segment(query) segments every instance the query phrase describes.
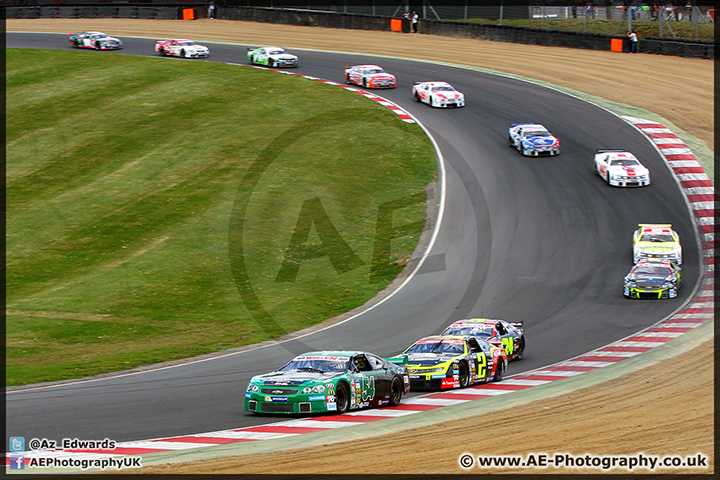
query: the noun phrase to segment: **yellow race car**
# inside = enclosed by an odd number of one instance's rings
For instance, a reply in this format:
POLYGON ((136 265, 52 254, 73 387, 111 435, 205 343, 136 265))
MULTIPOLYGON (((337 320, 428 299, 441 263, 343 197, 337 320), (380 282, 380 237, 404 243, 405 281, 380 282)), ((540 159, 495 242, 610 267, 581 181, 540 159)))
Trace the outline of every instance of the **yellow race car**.
POLYGON ((633 263, 636 264, 639 260, 647 258, 654 258, 675 261, 678 265, 682 264, 682 249, 679 236, 672 228, 672 224, 639 224, 633 236, 633 263))
POLYGON ((497 382, 503 378, 508 362, 506 351, 499 343, 490 343, 480 338, 468 335, 436 335, 420 339, 404 351, 399 357, 408 356, 407 366, 411 390, 462 388, 474 383, 497 382))

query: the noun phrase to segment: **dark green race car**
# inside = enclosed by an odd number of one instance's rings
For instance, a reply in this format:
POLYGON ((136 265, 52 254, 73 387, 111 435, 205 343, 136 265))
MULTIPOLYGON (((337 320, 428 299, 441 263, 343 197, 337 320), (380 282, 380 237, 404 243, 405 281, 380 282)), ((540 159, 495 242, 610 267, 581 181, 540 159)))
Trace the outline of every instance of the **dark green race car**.
POLYGON ((345 413, 349 410, 372 406, 397 406, 411 387, 406 367, 401 362, 407 362, 407 358, 388 360, 367 352, 345 351, 318 351, 300 355, 274 372, 253 377, 246 388, 244 409, 256 413, 301 414, 323 412, 345 413))

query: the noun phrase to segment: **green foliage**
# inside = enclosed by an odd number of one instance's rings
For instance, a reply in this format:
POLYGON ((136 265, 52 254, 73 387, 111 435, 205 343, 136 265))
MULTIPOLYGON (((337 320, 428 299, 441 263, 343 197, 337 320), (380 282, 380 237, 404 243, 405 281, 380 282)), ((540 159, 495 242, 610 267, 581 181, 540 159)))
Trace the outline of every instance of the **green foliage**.
POLYGON ((210 352, 264 340, 303 328, 363 304, 390 283, 415 248, 424 218, 424 201, 415 202, 393 211, 393 225, 412 225, 400 235, 390 230, 391 253, 381 260, 390 265, 370 278, 379 209, 399 199, 421 194, 436 172, 434 150, 420 128, 361 96, 323 83, 241 66, 160 58, 144 58, 96 52, 8 49, 6 62, 7 110, 7 385, 14 385, 79 377, 210 352), (305 243, 321 253, 301 260, 294 281, 276 281, 305 201, 317 199, 342 242, 323 242, 323 224, 311 216, 305 243), (328 245, 345 255, 351 250, 359 260, 348 270, 335 270, 328 245))
MULTIPOLYGON (((623 36, 627 34, 627 20, 614 19, 608 20, 598 18, 594 20, 590 19, 586 20, 579 14, 577 19, 554 18, 538 19, 503 19, 502 25, 507 26, 532 28, 550 30, 565 31, 623 36)), ((673 39, 672 33, 679 39, 685 39, 707 41, 714 41, 714 24, 708 23, 700 23, 699 28, 693 23, 688 21, 678 22, 663 22, 663 38, 673 39)), ((651 37, 660 37, 660 22, 646 19, 632 21, 632 27, 640 39, 651 37)), ((467 19, 467 23, 474 23, 498 25, 499 21, 480 18, 467 19)))

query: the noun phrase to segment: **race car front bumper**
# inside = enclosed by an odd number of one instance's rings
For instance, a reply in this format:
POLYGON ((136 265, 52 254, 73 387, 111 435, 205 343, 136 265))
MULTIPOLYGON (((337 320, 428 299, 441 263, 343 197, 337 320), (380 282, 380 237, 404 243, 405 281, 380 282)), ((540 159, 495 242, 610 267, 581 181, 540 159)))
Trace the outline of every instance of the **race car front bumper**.
POLYGON ((609 183, 611 186, 626 187, 634 187, 645 186, 650 185, 650 178, 634 179, 621 179, 611 178, 609 183))
POLYGON ((660 299, 677 298, 677 289, 644 290, 638 288, 634 288, 624 287, 624 296, 628 298, 641 299, 660 299))

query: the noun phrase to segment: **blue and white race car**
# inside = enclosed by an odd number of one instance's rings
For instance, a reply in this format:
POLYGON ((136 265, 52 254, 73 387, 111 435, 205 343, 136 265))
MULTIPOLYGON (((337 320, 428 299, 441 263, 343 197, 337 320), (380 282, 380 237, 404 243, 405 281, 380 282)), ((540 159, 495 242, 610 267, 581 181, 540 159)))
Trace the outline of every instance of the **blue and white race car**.
POLYGON ((508 136, 509 144, 526 156, 551 155, 558 155, 560 152, 560 141, 554 136, 543 125, 531 123, 524 123, 522 124, 510 124, 508 136))

